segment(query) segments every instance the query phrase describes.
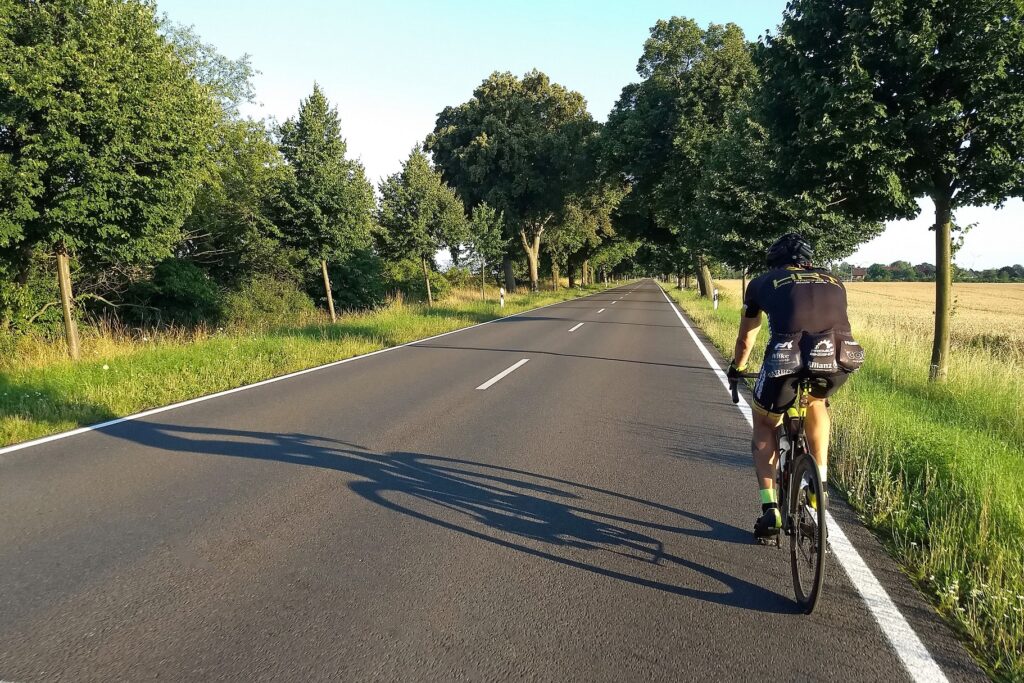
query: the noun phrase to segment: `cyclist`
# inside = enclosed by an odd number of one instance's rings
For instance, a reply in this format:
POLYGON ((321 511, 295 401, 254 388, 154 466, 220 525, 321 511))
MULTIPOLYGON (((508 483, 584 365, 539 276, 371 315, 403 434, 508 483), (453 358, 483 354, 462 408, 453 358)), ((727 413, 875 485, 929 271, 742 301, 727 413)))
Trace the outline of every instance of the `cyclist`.
POLYGON ((811 245, 797 233, 789 233, 777 240, 767 251, 768 272, 752 280, 746 291, 734 357, 729 369, 729 379, 736 379, 744 371, 760 328, 762 312, 767 314, 771 336, 754 390, 752 452, 760 491, 761 515, 755 522, 754 535, 760 539, 777 535, 783 524, 774 486, 777 457, 776 430, 787 410, 794 405, 799 380, 809 377, 812 381, 805 424, 808 446, 819 466, 823 487, 827 476, 830 419, 827 399, 846 381, 848 372, 856 369, 863 358, 863 352, 851 336, 845 287, 840 280, 824 269, 814 267, 811 262, 813 251, 811 245))

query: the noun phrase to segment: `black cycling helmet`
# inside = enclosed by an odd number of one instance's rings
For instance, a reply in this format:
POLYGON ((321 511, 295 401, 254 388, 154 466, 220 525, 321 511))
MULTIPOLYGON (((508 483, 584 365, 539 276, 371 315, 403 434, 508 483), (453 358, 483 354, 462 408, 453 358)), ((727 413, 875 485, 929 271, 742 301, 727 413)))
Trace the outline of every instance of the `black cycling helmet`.
POLYGON ((799 233, 787 233, 769 247, 766 254, 766 260, 769 267, 782 267, 790 265, 809 265, 813 256, 813 248, 799 233))

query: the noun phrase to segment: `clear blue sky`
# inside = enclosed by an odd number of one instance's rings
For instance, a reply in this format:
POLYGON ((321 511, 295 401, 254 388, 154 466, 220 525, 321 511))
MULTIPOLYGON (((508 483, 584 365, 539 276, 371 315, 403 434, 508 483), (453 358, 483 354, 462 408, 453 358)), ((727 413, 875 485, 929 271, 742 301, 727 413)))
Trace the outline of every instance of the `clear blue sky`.
MULTIPOLYGON (((501 3, 464 0, 386 0, 357 2, 238 0, 158 0, 158 9, 180 24, 194 25, 203 38, 231 58, 248 52, 260 74, 255 81, 259 105, 246 110, 252 116, 284 119, 293 114, 317 80, 339 109, 350 152, 361 159, 373 181, 396 171, 414 144, 432 131, 436 115, 447 105, 462 103, 491 71, 500 70, 521 74, 534 67, 584 95, 595 118, 604 120, 623 86, 637 79, 635 66, 650 27, 658 19, 678 15, 690 16, 702 24, 736 22, 752 40, 777 25, 786 0, 641 0, 627 1, 522 0, 501 3)), ((979 222, 970 234, 957 262, 966 267, 984 267, 1024 262, 1024 203, 1016 200, 1000 213, 990 209, 966 210, 958 216, 961 223, 979 222)), ((864 246, 852 260, 867 263, 903 259, 918 262, 932 259, 934 241, 924 220, 890 226, 885 235, 864 246)))

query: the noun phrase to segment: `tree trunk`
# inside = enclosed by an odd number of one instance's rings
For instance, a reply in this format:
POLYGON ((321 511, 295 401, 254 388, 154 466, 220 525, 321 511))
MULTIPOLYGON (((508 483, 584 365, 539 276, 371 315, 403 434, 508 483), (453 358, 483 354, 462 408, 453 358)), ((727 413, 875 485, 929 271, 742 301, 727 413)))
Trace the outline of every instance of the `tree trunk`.
POLYGON ((558 291, 560 286, 559 278, 560 278, 559 266, 557 262, 552 258, 552 266, 551 264, 553 284, 554 291, 558 291))
POLYGON ((484 302, 486 299, 485 286, 486 264, 486 260, 481 257, 481 297, 484 302))
POLYGON ((689 272, 687 271, 684 275, 684 283, 683 288, 687 290, 690 289, 691 285, 690 278, 691 277, 689 272))
POLYGON ((32 272, 33 258, 32 260, 33 250, 30 244, 24 243, 18 250, 19 261, 15 279, 16 284, 23 287, 27 285, 32 272))
POLYGON ((575 269, 572 262, 570 260, 567 264, 568 276, 568 286, 571 288, 575 288, 576 284, 575 269))
POLYGON ((589 259, 584 259, 582 266, 582 283, 584 286, 593 285, 593 279, 591 271, 589 259))
POLYGON ((676 288, 678 289, 682 289, 683 287, 683 281, 682 274, 677 272, 676 275, 676 288))
POLYGON ((744 267, 741 274, 741 296, 740 298, 741 302, 745 300, 745 293, 747 281, 747 271, 744 267))
POLYGON ((540 245, 542 228, 533 232, 528 239, 525 229, 520 230, 521 241, 527 256, 530 279, 530 288, 532 292, 537 292, 539 288, 538 266, 540 245))
POLYGON ((80 348, 77 324, 73 316, 72 303, 72 286, 70 272, 69 259, 65 245, 60 244, 57 249, 58 277, 59 290, 62 307, 67 345, 69 356, 76 361, 80 359, 80 348))
POLYGON ((703 257, 699 255, 695 257, 695 266, 696 270, 698 287, 700 296, 706 298, 711 298, 714 286, 709 268, 705 262, 703 257))
POLYGON ((330 317, 332 322, 336 322, 336 315, 330 281, 327 266, 327 261, 323 258, 321 261, 323 279, 330 317))
POLYGON ((514 273, 512 260, 510 256, 506 254, 503 256, 502 263, 505 281, 505 289, 508 294, 513 294, 516 290, 516 283, 514 273))
POLYGON ((426 287, 427 301, 429 307, 433 305, 429 270, 426 257, 421 257, 421 261, 426 287))
POLYGON ((951 200, 948 196, 934 198, 936 219, 935 229, 936 235, 936 297, 934 335, 929 379, 934 382, 944 382, 947 376, 950 340, 950 311, 952 276, 952 250, 951 237, 952 221, 951 200))

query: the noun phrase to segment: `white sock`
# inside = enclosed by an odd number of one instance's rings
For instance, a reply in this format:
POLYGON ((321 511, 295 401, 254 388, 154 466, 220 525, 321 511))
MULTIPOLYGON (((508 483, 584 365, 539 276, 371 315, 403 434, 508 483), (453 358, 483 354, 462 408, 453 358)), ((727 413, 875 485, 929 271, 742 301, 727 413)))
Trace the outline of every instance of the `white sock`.
POLYGON ((820 472, 823 488, 824 488, 827 481, 827 465, 822 465, 818 467, 820 472))

